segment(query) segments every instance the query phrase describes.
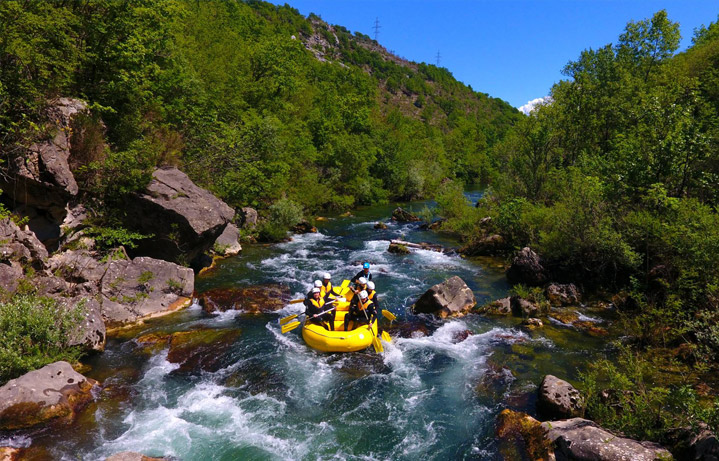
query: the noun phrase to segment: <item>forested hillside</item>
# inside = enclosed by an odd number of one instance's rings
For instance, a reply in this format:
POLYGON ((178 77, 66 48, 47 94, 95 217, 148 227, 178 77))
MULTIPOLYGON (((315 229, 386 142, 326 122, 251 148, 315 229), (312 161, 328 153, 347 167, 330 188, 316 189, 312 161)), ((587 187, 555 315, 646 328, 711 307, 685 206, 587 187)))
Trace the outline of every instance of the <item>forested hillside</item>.
POLYGON ((680 40, 679 26, 662 11, 645 20, 629 23, 615 44, 585 51, 563 69, 567 78, 551 88, 551 101, 520 122, 492 151, 492 188, 476 208, 468 205, 456 185, 447 185, 440 196, 441 214, 450 219, 444 227, 463 234, 468 243, 467 252, 486 252, 491 234, 500 235, 507 251, 528 246, 537 251, 556 279, 575 282, 607 299, 612 299, 623 323, 627 342, 635 346, 621 370, 608 363, 588 381, 590 386, 608 385, 626 391, 624 402, 611 411, 595 392, 595 403, 606 423, 635 436, 656 437, 663 425, 677 424, 672 415, 661 412, 676 397, 688 406, 690 393, 666 389, 667 380, 653 381, 647 377, 658 370, 675 370, 675 360, 702 372, 715 370, 719 356, 719 266, 719 96, 719 26, 715 23, 696 31, 690 49, 676 55, 680 40), (637 351, 651 352, 641 357, 663 356, 666 360, 647 366, 631 354, 637 351), (637 414, 621 413, 629 405, 637 414))
POLYGON ((0 139, 6 159, 45 132, 43 107, 56 96, 81 97, 91 105, 96 119, 85 121, 84 130, 96 131, 95 143, 87 143, 70 159, 81 188, 110 204, 125 193, 144 186, 153 167, 174 164, 233 206, 254 206, 262 210, 279 201, 284 213, 314 212, 398 199, 410 199, 431 195, 445 177, 473 181, 487 178, 488 151, 522 115, 507 104, 458 83, 447 70, 424 64, 409 63, 393 56, 367 37, 323 22, 316 15, 306 18, 287 5, 279 7, 260 1, 212 1, 148 0, 129 2, 110 1, 6 2, 0 3, 0 139))

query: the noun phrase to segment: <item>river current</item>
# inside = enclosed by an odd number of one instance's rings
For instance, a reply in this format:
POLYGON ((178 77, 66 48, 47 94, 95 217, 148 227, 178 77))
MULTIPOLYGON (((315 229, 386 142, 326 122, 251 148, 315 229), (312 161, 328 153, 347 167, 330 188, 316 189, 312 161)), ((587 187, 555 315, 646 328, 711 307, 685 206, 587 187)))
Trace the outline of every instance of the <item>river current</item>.
POLYGON ((318 233, 293 236, 292 241, 275 245, 247 245, 241 255, 221 261, 216 269, 195 281, 198 293, 213 288, 275 283, 289 284, 294 299, 303 296, 322 272, 331 272, 335 284, 355 274, 363 261, 369 261, 383 307, 396 314, 399 322, 422 322, 429 328, 404 339, 396 335, 380 356, 371 349, 351 354, 322 354, 305 346, 299 329, 282 335, 277 319, 301 311, 301 304, 289 305, 274 314, 252 315, 236 311, 209 316, 196 304, 182 312, 149 322, 138 331, 109 339, 105 352, 91 359, 87 375, 104 383, 94 403, 69 427, 31 433, 26 436, 55 460, 100 459, 121 451, 136 451, 155 456, 173 456, 183 460, 345 459, 350 460, 393 459, 501 459, 493 432, 496 415, 506 407, 533 413, 537 386, 546 372, 571 380, 603 347, 604 343, 555 321, 534 333, 521 330, 518 319, 485 317, 473 314, 457 319, 438 320, 414 317, 409 307, 427 288, 457 274, 473 289, 479 304, 507 295, 509 289, 500 262, 421 250, 402 256, 386 252, 391 238, 458 245, 448 237, 421 229, 417 223, 390 223, 392 206, 356 210, 354 217, 336 217, 320 224, 318 233), (140 354, 136 336, 153 332, 186 331, 200 328, 242 330, 229 349, 219 352, 222 366, 216 372, 183 372, 167 360, 168 348, 140 354), (378 219, 389 223, 386 230, 373 229, 378 219))

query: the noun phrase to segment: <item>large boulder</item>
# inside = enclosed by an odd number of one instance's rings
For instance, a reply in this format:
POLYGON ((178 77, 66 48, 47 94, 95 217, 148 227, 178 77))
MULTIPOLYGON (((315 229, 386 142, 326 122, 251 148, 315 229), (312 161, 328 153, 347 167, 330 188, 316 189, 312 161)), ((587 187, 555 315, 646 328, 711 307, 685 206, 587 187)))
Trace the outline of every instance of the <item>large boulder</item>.
POLYGON ((577 305, 581 300, 581 295, 577 287, 573 284, 558 284, 552 283, 546 289, 546 296, 552 306, 560 306, 577 305))
POLYGON ((454 276, 449 279, 432 287, 420 297, 413 306, 414 313, 431 313, 439 316, 443 318, 452 315, 463 313, 467 311, 476 305, 476 300, 472 291, 459 276, 454 276))
POLYGON ((660 459, 673 459, 671 454, 666 449, 655 443, 643 441, 641 442, 617 436, 602 428, 593 422, 582 418, 573 418, 568 420, 545 422, 541 425, 547 432, 547 438, 553 442, 557 461, 568 460, 637 461, 654 461, 660 459))
POLYGON ((24 262, 30 262, 37 269, 42 269, 46 268, 46 260, 48 256, 48 252, 44 245, 40 242, 32 231, 19 228, 9 217, 0 221, 0 254, 4 258, 24 262))
POLYGON ((242 248, 239 242, 239 236, 240 238, 239 230, 233 223, 228 223, 221 235, 216 239, 213 247, 213 251, 220 256, 233 256, 238 254, 241 252, 242 248))
POLYGON ((411 222, 420 221, 421 219, 415 215, 405 210, 398 206, 392 213, 392 220, 399 222, 411 222))
POLYGON ((220 288, 212 289, 202 293, 199 297, 199 303, 207 313, 222 312, 229 310, 240 310, 252 314, 273 312, 282 309, 290 299, 290 290, 287 285, 275 284, 268 284, 242 288, 220 288))
POLYGON ((25 428, 57 419, 72 420, 78 411, 93 398, 90 390, 98 383, 74 371, 70 363, 59 361, 45 366, 38 370, 32 371, 16 379, 11 380, 0 388, 0 430, 9 430, 25 428))
POLYGON ((197 186, 182 172, 175 167, 157 169, 153 174, 153 178, 144 191, 131 198, 126 205, 127 225, 146 234, 151 234, 155 237, 140 241, 134 253, 171 261, 190 261, 210 248, 234 216, 234 210, 208 191, 197 186))
POLYGON ((524 413, 505 409, 497 416, 496 431, 499 452, 503 459, 510 460, 546 460, 553 459, 552 443, 545 438, 545 430, 539 421, 524 413))
POLYGON ((25 279, 25 273, 24 266, 32 266, 37 269, 42 269, 46 267, 47 250, 31 231, 20 229, 9 217, 0 221, 0 290, 6 293, 15 293, 21 281, 25 279))
POLYGON ((72 298, 56 297, 59 303, 61 309, 68 310, 77 308, 81 308, 83 312, 83 317, 80 322, 75 325, 68 342, 68 346, 80 346, 87 351, 104 351, 106 340, 106 329, 102 314, 102 309, 100 303, 95 299, 82 296, 77 296, 72 298))
POLYGON ((578 390, 567 382, 552 375, 546 375, 542 381, 539 390, 537 406, 538 413, 546 420, 563 419, 576 417, 580 417, 584 415, 584 401, 578 390))
POLYGON ((0 175, 0 187, 17 205, 26 205, 49 211, 58 222, 62 221, 66 202, 77 194, 79 189, 68 163, 71 151, 72 127, 73 120, 77 115, 86 111, 87 107, 83 101, 66 98, 61 98, 50 102, 47 112, 51 137, 34 142, 24 153, 9 159, 7 167, 7 175, 0 175))
POLYGON ((109 266, 109 262, 102 262, 100 257, 95 253, 85 250, 69 250, 64 252, 53 255, 48 261, 48 267, 51 272, 69 282, 79 284, 90 282, 98 286, 109 266))
POLYGON ((538 255, 528 247, 524 247, 516 256, 506 274, 508 279, 512 283, 519 283, 532 286, 537 286, 542 285, 548 281, 548 274, 541 261, 538 255))
POLYGON ((191 269, 169 262, 146 257, 139 257, 132 260, 117 260, 110 263, 102 280, 100 290, 102 301, 102 314, 108 329, 140 321, 147 318, 166 314, 189 305, 194 287, 194 274, 191 269))

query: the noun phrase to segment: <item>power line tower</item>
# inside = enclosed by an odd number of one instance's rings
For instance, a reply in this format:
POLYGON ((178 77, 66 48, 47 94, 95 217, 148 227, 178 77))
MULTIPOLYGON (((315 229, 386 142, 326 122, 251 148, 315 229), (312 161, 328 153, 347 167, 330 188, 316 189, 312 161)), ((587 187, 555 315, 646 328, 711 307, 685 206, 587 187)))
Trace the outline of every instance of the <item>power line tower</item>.
POLYGON ((376 18, 374 28, 375 33, 374 36, 375 41, 378 41, 379 29, 380 31, 381 27, 377 16, 376 18))
POLYGON ((441 62, 441 57, 439 49, 436 56, 436 66, 439 67, 441 62))

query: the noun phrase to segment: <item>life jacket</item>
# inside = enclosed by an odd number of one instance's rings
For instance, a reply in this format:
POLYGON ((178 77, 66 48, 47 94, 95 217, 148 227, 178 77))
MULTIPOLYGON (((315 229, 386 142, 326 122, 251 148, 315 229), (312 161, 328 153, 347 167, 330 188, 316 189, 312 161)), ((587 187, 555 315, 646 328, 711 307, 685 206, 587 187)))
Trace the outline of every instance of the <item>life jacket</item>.
POLYGON ((371 299, 368 299, 366 303, 362 303, 361 300, 358 300, 358 305, 357 303, 358 310, 363 311, 367 309, 372 303, 371 299))
POLYGON ((374 297, 376 293, 376 290, 372 290, 369 294, 368 292, 368 299, 373 301, 374 297))
POLYGON ((320 297, 319 300, 315 300, 314 298, 311 299, 311 303, 316 307, 319 309, 323 307, 325 303, 324 298, 320 297))
POLYGON ((323 297, 324 298, 327 294, 332 293, 332 289, 333 289, 331 282, 328 282, 326 286, 324 285, 320 288, 321 292, 320 291, 321 297, 323 297))

